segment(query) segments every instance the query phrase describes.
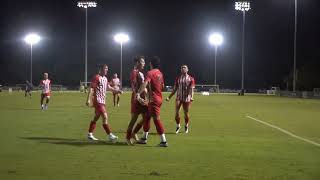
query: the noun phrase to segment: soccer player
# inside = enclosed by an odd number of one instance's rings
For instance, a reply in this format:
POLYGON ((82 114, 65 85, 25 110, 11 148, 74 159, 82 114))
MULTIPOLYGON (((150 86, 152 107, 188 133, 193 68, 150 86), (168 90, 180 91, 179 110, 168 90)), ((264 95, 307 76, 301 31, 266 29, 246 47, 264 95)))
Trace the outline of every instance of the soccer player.
MULTIPOLYGON (((144 119, 146 118, 146 114, 148 110, 147 103, 147 101, 138 101, 136 98, 136 94, 138 91, 140 87, 144 82, 145 78, 143 72, 142 72, 144 68, 145 64, 145 58, 142 56, 138 56, 134 58, 134 64, 135 62, 134 68, 131 73, 130 78, 132 92, 131 101, 131 119, 128 126, 127 131, 126 138, 128 146, 129 145, 133 145, 133 143, 130 138, 134 138, 136 142, 137 141, 139 140, 137 136, 137 132, 140 130, 143 125, 144 119), (136 126, 133 131, 133 128, 140 114, 142 115, 142 121, 138 122, 136 126)), ((147 100, 147 92, 145 91, 140 95, 143 99, 147 100)))
POLYGON ((189 133, 189 122, 190 120, 189 115, 189 111, 193 97, 194 92, 195 84, 194 78, 188 74, 188 66, 186 65, 182 65, 181 68, 181 74, 176 78, 173 90, 170 95, 166 99, 166 101, 169 101, 173 95, 177 92, 176 99, 175 111, 176 129, 176 134, 178 134, 180 129, 180 119, 179 112, 182 105, 184 111, 185 127, 185 133, 189 133))
MULTIPOLYGON (((137 100, 141 100, 141 92, 142 94, 147 86, 148 88, 148 93, 150 97, 150 101, 148 104, 148 112, 149 114, 152 118, 156 127, 157 132, 160 136, 160 141, 161 139, 159 146, 162 147, 166 147, 168 146, 164 132, 164 128, 162 123, 160 119, 160 110, 162 103, 162 90, 164 87, 164 81, 162 72, 159 70, 160 62, 160 58, 158 57, 154 57, 151 59, 150 66, 151 71, 148 71, 146 78, 144 82, 136 95, 137 100)), ((145 119, 144 125, 144 129, 149 129, 150 127, 150 119, 145 119)), ((144 136, 141 140, 145 142, 146 144, 148 134, 145 130, 144 136)))
POLYGON ((25 92, 25 96, 26 98, 28 94, 31 99, 31 92, 33 88, 33 86, 27 79, 26 81, 25 92))
POLYGON ((120 90, 120 80, 117 76, 117 74, 116 72, 113 76, 113 77, 110 82, 110 84, 113 88, 117 90, 118 91, 114 91, 112 92, 113 94, 113 103, 115 107, 117 105, 119 108, 120 94, 118 90, 120 90))
POLYGON ((90 123, 88 133, 88 139, 91 140, 97 141, 98 139, 94 137, 93 133, 95 129, 96 125, 96 123, 100 117, 101 115, 103 120, 104 121, 102 125, 105 131, 108 135, 108 137, 109 141, 114 142, 119 138, 111 132, 111 129, 108 123, 108 115, 105 106, 106 91, 108 90, 115 91, 120 93, 122 91, 112 88, 109 83, 106 76, 108 71, 108 66, 104 64, 99 66, 99 73, 95 75, 91 82, 91 86, 87 97, 86 105, 89 106, 91 102, 91 98, 92 99, 92 103, 95 109, 95 115, 90 123))
POLYGON ((44 73, 43 76, 44 79, 40 81, 40 85, 38 86, 40 86, 42 90, 41 97, 41 108, 42 110, 46 110, 48 107, 49 102, 51 94, 51 81, 52 80, 48 79, 48 73, 44 73), (44 99, 46 99, 46 103, 44 104, 43 105, 44 99))

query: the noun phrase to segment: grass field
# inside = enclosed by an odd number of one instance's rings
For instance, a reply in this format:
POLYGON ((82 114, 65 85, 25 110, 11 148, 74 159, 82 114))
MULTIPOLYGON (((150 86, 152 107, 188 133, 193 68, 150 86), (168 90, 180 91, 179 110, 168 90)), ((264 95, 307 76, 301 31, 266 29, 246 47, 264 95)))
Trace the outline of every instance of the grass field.
MULTIPOLYGON (((154 124, 151 130, 152 134, 147 145, 126 146, 124 138, 127 125, 130 118, 129 109, 130 94, 123 94, 119 109, 111 106, 110 95, 108 95, 107 106, 111 128, 120 138, 118 143, 113 144, 102 141, 95 143, 90 143, 86 139, 88 125, 93 115, 93 109, 84 106, 86 95, 78 93, 54 93, 48 111, 40 111, 39 94, 34 93, 32 99, 24 98, 22 93, 13 93, 1 92, 0 97, 0 176, 0 180, 23 179, 38 180, 49 179, 86 179, 128 179, 132 180, 151 179, 211 179, 225 179, 229 180, 242 179, 277 180, 284 179, 297 180, 320 179, 320 147, 289 136, 280 131, 255 121, 245 116, 250 116, 272 124, 309 140, 320 143, 320 100, 295 99, 256 95, 247 95, 243 97, 232 95, 196 96, 191 111, 191 122, 189 134, 174 134, 175 129, 174 112, 174 101, 163 103, 161 117, 165 126, 169 148, 155 147, 159 142, 159 138, 155 133, 154 124)), ((106 137, 99 121, 95 135, 102 140, 106 137)))

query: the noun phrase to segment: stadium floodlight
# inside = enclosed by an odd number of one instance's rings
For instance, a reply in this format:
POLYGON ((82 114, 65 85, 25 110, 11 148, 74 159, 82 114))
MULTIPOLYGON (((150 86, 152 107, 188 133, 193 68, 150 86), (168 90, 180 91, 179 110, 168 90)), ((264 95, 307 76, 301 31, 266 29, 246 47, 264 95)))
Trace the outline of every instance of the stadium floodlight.
POLYGON ((221 34, 217 33, 214 33, 210 35, 209 38, 209 42, 210 44, 215 46, 215 53, 214 68, 214 85, 216 85, 217 84, 216 79, 217 75, 216 74, 216 62, 217 52, 218 46, 222 44, 223 40, 223 38, 221 34))
POLYGON ((238 1, 240 2, 235 2, 235 10, 240 11, 242 11, 243 15, 242 32, 242 70, 241 91, 240 95, 244 95, 244 65, 245 61, 244 56, 244 48, 245 32, 245 16, 246 12, 250 10, 251 9, 250 4, 250 2, 244 1, 238 1))
POLYGON ((32 73, 33 75, 32 68, 32 57, 33 59, 32 53, 33 49, 33 45, 38 43, 41 39, 39 35, 35 33, 30 33, 32 34, 28 34, 24 39, 25 42, 30 45, 30 49, 31 55, 30 53, 31 57, 30 55, 31 59, 30 68, 30 82, 32 85, 33 80, 32 79, 32 73))
POLYGON ((87 20, 88 22, 87 17, 87 9, 89 8, 93 8, 97 7, 97 3, 93 1, 80 1, 76 3, 79 8, 84 8, 85 10, 85 76, 84 80, 86 83, 85 82, 85 87, 87 87, 87 20))
POLYGON ((115 42, 120 43, 121 48, 120 63, 120 85, 122 88, 122 78, 123 80, 122 73, 122 47, 123 43, 125 43, 129 41, 129 36, 127 34, 123 33, 119 33, 114 36, 114 41, 117 41, 115 42))

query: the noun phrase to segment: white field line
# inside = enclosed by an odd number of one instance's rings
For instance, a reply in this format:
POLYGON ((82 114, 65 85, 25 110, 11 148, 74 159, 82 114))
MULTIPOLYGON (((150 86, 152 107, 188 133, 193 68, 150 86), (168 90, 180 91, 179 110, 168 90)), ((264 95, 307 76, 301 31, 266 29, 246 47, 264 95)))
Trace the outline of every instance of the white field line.
POLYGON ((303 141, 309 143, 318 147, 320 147, 320 144, 318 143, 307 139, 294 134, 288 131, 276 126, 271 124, 255 118, 250 116, 246 116, 246 117, 256 121, 263 124, 278 130, 290 136, 303 141))

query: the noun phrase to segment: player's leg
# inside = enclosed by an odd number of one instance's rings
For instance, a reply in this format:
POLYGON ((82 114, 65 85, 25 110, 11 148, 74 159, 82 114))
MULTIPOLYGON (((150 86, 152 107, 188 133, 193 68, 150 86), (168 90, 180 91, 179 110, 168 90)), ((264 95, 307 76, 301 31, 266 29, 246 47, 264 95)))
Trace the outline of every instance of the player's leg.
POLYGON ((181 106, 181 101, 177 100, 176 101, 175 110, 175 114, 176 128, 176 134, 178 134, 181 126, 180 125, 180 118, 179 113, 181 106))
POLYGON ((135 141, 139 141, 139 138, 137 134, 143 126, 145 118, 145 113, 141 113, 142 119, 137 122, 133 130, 131 137, 134 138, 135 141))
POLYGON ((27 97, 27 90, 25 90, 25 97, 27 97))
POLYGON ((116 99, 115 101, 116 97, 116 93, 113 92, 113 104, 115 108, 116 104, 116 99))
POLYGON ((103 119, 103 123, 102 125, 105 131, 108 135, 108 137, 109 141, 113 142, 117 140, 118 138, 118 137, 114 135, 111 131, 111 130, 110 126, 108 122, 108 117, 107 113, 105 109, 105 105, 103 104, 99 104, 99 110, 101 113, 103 119))
POLYGON ((51 95, 47 94, 46 99, 45 109, 49 108, 48 107, 48 105, 50 100, 50 96, 51 95))
POLYGON ((117 105, 119 108, 120 95, 119 93, 116 94, 117 98, 117 105))
POLYGON ((151 109, 149 111, 156 127, 157 133, 159 134, 160 138, 160 142, 159 146, 162 147, 168 147, 166 139, 164 132, 164 127, 160 118, 160 112, 161 104, 151 103, 151 109))
POLYGON ((32 93, 31 95, 31 90, 29 90, 29 92, 28 92, 31 99, 32 93))
POLYGON ((88 130, 88 139, 91 140, 97 140, 99 139, 95 138, 93 134, 96 127, 96 123, 100 117, 100 113, 96 111, 93 120, 90 121, 89 129, 88 130))
POLYGON ((184 102, 183 105, 184 114, 185 122, 185 133, 188 133, 189 131, 189 123, 190 119, 189 116, 190 118, 189 114, 189 110, 191 106, 191 103, 189 102, 184 102))
POLYGON ((40 99, 41 107, 42 111, 44 108, 44 104, 43 103, 45 96, 42 92, 41 95, 41 101, 40 99))
POLYGON ((149 132, 150 128, 150 124, 151 118, 150 113, 147 111, 144 116, 143 119, 143 131, 144 131, 142 136, 139 141, 136 142, 139 144, 146 144, 147 142, 149 132))
POLYGON ((128 126, 126 134, 126 138, 127 142, 128 145, 132 145, 133 144, 130 139, 131 139, 132 135, 132 131, 135 123, 136 122, 139 115, 140 114, 135 113, 131 113, 131 119, 128 126))

